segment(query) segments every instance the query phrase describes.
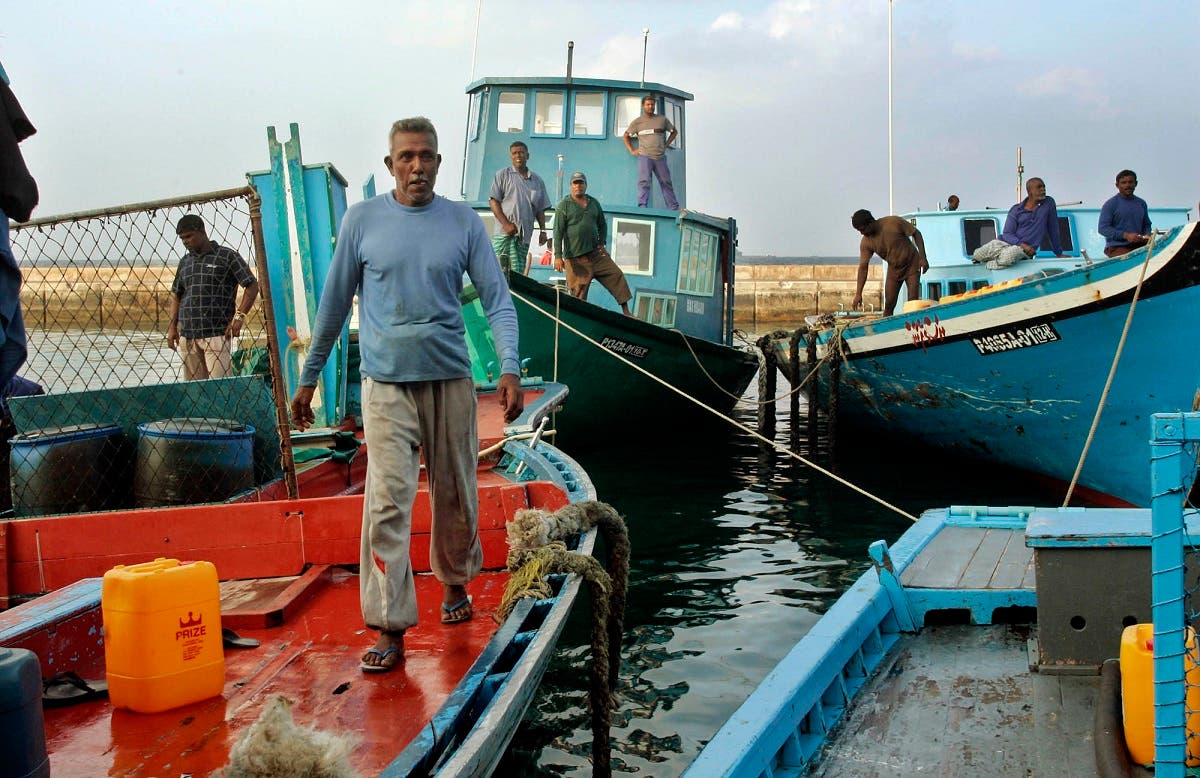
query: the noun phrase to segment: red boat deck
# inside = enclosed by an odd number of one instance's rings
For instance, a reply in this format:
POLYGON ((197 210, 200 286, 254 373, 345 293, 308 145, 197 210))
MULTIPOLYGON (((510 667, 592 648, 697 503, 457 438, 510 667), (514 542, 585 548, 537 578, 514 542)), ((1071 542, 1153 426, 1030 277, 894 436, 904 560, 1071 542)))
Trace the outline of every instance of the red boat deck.
MULTIPOLYGON (((353 766, 364 775, 379 773, 423 727, 474 662, 496 629, 492 616, 500 601, 508 573, 485 572, 470 585, 476 616, 471 622, 455 625, 440 624, 441 587, 431 575, 416 576, 421 623, 406 634, 406 660, 389 673, 366 675, 359 670, 360 656, 375 638, 363 628, 358 599, 357 576, 336 569, 329 581, 284 624, 273 628, 239 630, 240 635, 261 640, 259 649, 226 649, 226 684, 223 696, 156 715, 114 710, 106 700, 46 711, 47 742, 54 776, 134 776, 203 775, 222 768, 241 730, 255 721, 269 701, 280 694, 293 702, 292 713, 299 724, 337 733, 351 733, 362 741, 353 751, 353 766)), ((103 677, 102 660, 76 670, 86 677, 103 677)))

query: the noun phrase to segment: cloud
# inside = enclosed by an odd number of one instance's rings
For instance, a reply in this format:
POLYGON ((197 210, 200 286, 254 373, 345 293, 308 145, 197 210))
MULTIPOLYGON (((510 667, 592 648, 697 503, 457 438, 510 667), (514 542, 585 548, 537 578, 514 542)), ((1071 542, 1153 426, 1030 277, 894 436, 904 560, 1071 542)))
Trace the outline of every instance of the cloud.
POLYGON ((969 46, 960 42, 954 42, 951 48, 951 53, 955 59, 965 62, 994 63, 1003 61, 1005 57, 999 47, 991 45, 983 45, 969 46))
POLYGON ((734 31, 741 30, 744 25, 744 17, 739 13, 731 11, 722 14, 715 19, 710 26, 710 31, 734 31))
POLYGON ((1100 75, 1085 68, 1070 66, 1061 66, 1036 75, 1017 85, 1016 89, 1019 94, 1034 98, 1067 98, 1076 103, 1094 108, 1108 108, 1108 97, 1097 88, 1100 81, 1100 75))
POLYGON ((812 31, 816 24, 816 4, 810 0, 784 0, 770 5, 765 14, 765 20, 769 36, 776 39, 788 38, 795 34, 812 31))

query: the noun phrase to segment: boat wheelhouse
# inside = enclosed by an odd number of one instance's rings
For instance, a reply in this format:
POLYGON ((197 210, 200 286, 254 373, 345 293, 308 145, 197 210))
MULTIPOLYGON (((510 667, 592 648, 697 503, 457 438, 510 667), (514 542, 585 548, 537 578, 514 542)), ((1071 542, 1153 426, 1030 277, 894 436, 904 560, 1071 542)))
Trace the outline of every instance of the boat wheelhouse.
MULTIPOLYGON (((479 79, 466 88, 470 97, 462 193, 492 231, 496 225, 487 199, 495 172, 511 165, 508 148, 517 140, 526 144, 530 152, 529 168, 542 177, 553 205, 569 193, 569 175, 580 170, 588 176, 588 192, 602 204, 608 222, 610 254, 625 274, 634 295, 630 308, 639 319, 717 343, 731 345, 736 227, 735 219, 713 217, 691 210, 687 194, 686 154, 688 139, 686 104, 694 95, 660 83, 565 77, 499 77, 479 79), (681 211, 666 210, 658 183, 652 181, 650 207, 637 208, 638 168, 623 142, 624 131, 641 110, 641 101, 646 94, 656 97, 656 112, 665 115, 678 130, 678 136, 665 153, 681 211)), ((550 281, 557 274, 534 240, 528 276, 538 281, 550 281)), ((613 311, 618 309, 611 297, 599 292, 588 300, 613 311)), ((548 228, 553 225, 553 209, 547 213, 548 228)))

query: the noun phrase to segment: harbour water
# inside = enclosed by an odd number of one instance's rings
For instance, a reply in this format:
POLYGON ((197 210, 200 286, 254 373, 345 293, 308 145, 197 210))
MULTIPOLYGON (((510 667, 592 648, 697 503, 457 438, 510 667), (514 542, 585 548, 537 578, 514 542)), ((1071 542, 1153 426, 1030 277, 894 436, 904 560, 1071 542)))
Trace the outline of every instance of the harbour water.
MULTIPOLYGON (((911 521, 731 427, 688 440, 665 424, 660 430, 634 431, 624 449, 577 453, 595 483, 601 499, 613 504, 628 523, 632 548, 631 575, 620 676, 612 729, 612 772, 660 777, 679 775, 763 677, 867 566, 866 547, 876 539, 896 540, 911 521)), ((979 464, 951 460, 921 448, 841 436, 835 463, 821 439, 812 455, 824 468, 836 463, 840 475, 911 514, 949 504, 1056 505, 1056 497, 1010 473, 999 473, 979 464)), ((499 774, 590 776, 591 735, 587 701, 590 613, 581 601, 536 700, 509 749, 499 774)), ((789 443, 788 402, 776 402, 776 441, 785 448, 789 443)), ((739 421, 757 430, 754 386, 735 415, 739 421)))

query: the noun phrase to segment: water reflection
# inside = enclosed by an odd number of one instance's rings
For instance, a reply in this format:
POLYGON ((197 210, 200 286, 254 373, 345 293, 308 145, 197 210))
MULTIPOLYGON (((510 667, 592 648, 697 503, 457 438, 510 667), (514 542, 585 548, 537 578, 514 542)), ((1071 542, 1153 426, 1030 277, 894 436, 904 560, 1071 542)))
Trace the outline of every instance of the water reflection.
MULTIPOLYGON (((580 455, 600 494, 627 518, 633 554, 624 646, 612 731, 613 772, 659 776, 679 775, 757 684, 867 566, 866 545, 879 538, 895 540, 911 521, 741 432, 732 430, 698 439, 639 440, 636 447, 580 455)), ((837 463, 828 460, 821 437, 811 447, 801 434, 800 452, 911 513, 952 503, 1031 504, 1053 502, 1018 478, 868 437, 841 436, 837 463)), ((499 773, 585 776, 591 773, 591 740, 586 689, 590 658, 587 605, 579 604, 533 708, 515 737, 499 773)), ((777 403, 776 441, 786 446, 790 438, 787 400, 777 403)), ((736 413, 738 420, 755 429, 757 410, 749 405, 736 413)))

